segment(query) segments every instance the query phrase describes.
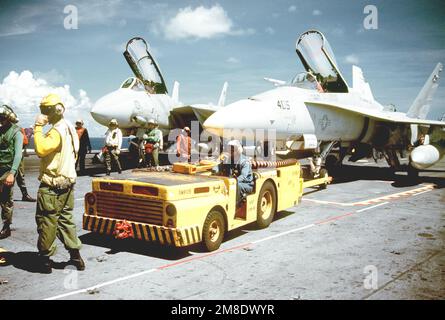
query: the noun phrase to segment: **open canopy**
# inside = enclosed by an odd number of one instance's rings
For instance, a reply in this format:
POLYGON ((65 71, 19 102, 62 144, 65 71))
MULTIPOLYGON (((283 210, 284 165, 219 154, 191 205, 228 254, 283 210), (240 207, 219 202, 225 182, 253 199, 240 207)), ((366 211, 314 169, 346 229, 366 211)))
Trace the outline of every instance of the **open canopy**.
POLYGON ((153 94, 167 94, 167 89, 160 70, 154 58, 149 51, 149 46, 143 38, 135 37, 128 41, 124 55, 125 58, 130 66, 136 77, 142 81, 147 91, 153 94))
POLYGON ((314 30, 309 30, 301 35, 297 41, 296 46, 296 51, 306 70, 308 72, 314 75, 321 84, 324 90, 328 92, 348 92, 348 86, 346 82, 339 71, 335 57, 329 44, 321 32, 314 30))

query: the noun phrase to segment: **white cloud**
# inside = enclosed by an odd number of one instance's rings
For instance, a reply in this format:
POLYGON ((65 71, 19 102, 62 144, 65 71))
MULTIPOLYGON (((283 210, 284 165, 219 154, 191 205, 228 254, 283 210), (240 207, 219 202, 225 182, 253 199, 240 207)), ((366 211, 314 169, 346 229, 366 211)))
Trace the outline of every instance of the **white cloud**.
POLYGON ((297 7, 294 5, 292 5, 288 8, 288 12, 296 12, 297 11, 297 7))
POLYGON ((267 27, 265 30, 266 33, 270 35, 271 35, 275 34, 275 30, 271 27, 267 27))
POLYGON ((151 26, 152 32, 157 35, 160 34, 164 34, 165 38, 169 40, 192 39, 208 39, 220 36, 229 35, 233 35, 237 36, 244 35, 251 35, 255 33, 255 30, 251 28, 247 29, 240 29, 234 30, 232 21, 225 10, 218 4, 208 8, 200 6, 193 9, 190 6, 179 10, 176 15, 167 21, 163 20, 155 23, 151 26))
POLYGON ((25 127, 33 125, 36 115, 39 114, 39 105, 42 98, 49 93, 55 93, 60 96, 67 110, 65 114, 66 118, 73 122, 78 118, 82 118, 87 126, 93 129, 91 134, 102 134, 103 129, 98 126, 90 116, 90 112, 92 104, 87 94, 83 89, 79 90, 77 96, 72 95, 69 85, 55 86, 44 79, 34 76, 31 71, 26 70, 19 73, 12 71, 6 76, 0 84, 0 102, 10 105, 17 114, 20 120, 19 124, 25 127), (94 127, 99 131, 95 133, 94 127))
POLYGON ((4 37, 22 35, 29 34, 35 32, 36 30, 37 29, 35 25, 22 26, 16 25, 12 25, 14 26, 8 26, 4 28, 3 27, 0 33, 0 37, 4 37))
POLYGON ((322 11, 317 9, 316 9, 312 11, 312 15, 317 16, 318 16, 322 15, 322 11))
POLYGON ((353 54, 351 54, 347 55, 344 59, 344 62, 347 63, 357 65, 359 64, 359 59, 357 55, 353 54))
POLYGON ((239 59, 238 59, 234 57, 230 57, 225 61, 229 63, 235 64, 240 62, 239 59))

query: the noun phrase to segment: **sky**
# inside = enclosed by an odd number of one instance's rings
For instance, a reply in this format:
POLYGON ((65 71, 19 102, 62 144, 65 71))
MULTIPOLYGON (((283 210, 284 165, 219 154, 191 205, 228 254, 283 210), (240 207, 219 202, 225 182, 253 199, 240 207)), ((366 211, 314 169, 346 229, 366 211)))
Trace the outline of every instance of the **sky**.
MULTIPOLYGON (((352 63, 361 67, 377 101, 384 105, 393 103, 399 111, 407 111, 437 62, 445 63, 445 7, 442 1, 409 1, 405 0, 379 1, 260 0, 182 1, 105 0, 93 1, 84 0, 20 1, 0 0, 0 102, 11 104, 17 112, 23 126, 30 126, 38 112, 39 101, 46 93, 55 92, 61 95, 68 109, 66 114, 71 121, 82 117, 93 136, 101 136, 105 129, 93 121, 88 112, 96 100, 117 88, 132 73, 122 54, 127 41, 134 36, 141 36, 149 42, 170 91, 174 80, 180 81, 180 100, 184 103, 216 103, 224 82, 228 80, 227 104, 272 88, 271 84, 262 79, 267 77, 289 81, 296 73, 304 70, 295 52, 295 42, 300 34, 309 29, 317 29, 324 33, 331 45, 342 73, 351 87, 352 63), (363 9, 370 4, 374 5, 377 10, 376 30, 364 28, 364 20, 370 14, 363 9), (77 29, 67 28, 66 22, 72 22, 73 5, 77 13, 77 29)), ((443 81, 436 93, 428 118, 438 120, 445 112, 445 85, 443 81)))

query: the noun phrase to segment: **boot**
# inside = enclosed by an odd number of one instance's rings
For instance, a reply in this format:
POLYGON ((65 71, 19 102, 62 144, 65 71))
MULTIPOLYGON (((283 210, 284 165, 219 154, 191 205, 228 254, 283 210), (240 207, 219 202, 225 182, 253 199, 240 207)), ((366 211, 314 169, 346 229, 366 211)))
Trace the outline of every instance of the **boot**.
POLYGON ((36 202, 36 199, 32 198, 28 193, 26 188, 24 188, 20 191, 22 191, 22 201, 29 202, 36 202))
POLYGON ((2 230, 0 232, 0 239, 5 239, 9 237, 10 235, 11 237, 11 233, 10 224, 8 223, 4 223, 2 230))
POLYGON ((83 260, 80 255, 80 253, 78 249, 73 249, 69 251, 70 255, 70 259, 69 263, 70 265, 74 265, 77 269, 77 270, 81 271, 85 270, 85 264, 83 260))
POLYGON ((51 274, 52 272, 52 264, 50 258, 47 256, 40 256, 41 260, 41 267, 40 272, 46 274, 51 274))

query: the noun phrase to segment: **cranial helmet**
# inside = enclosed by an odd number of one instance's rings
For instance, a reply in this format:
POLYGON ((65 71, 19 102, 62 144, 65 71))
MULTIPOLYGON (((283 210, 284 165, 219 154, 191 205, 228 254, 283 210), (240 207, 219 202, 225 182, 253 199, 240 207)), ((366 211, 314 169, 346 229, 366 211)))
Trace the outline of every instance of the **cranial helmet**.
POLYGON ((6 119, 10 122, 12 123, 16 123, 18 122, 18 118, 17 116, 12 109, 12 108, 6 105, 2 105, 0 108, 0 117, 2 117, 6 119))
POLYGON ((50 115, 54 113, 61 115, 65 112, 65 107, 61 100, 60 96, 56 94, 49 94, 43 98, 40 104, 41 113, 46 115, 50 115))
POLYGON ((234 138, 234 140, 230 140, 227 145, 227 146, 231 147, 232 146, 237 150, 239 154, 241 154, 243 150, 243 148, 239 140, 235 140, 234 138))

